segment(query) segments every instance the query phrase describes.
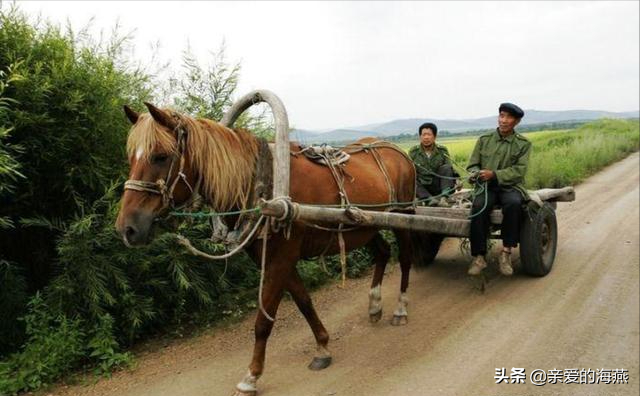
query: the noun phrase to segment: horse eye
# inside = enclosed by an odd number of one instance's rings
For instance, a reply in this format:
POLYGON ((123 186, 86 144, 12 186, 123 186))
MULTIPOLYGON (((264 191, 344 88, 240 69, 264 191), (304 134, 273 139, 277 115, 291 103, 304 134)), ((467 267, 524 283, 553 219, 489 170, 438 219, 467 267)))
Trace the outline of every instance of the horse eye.
POLYGON ((154 163, 161 163, 167 160, 168 156, 169 155, 163 154, 156 154, 158 155, 154 155, 151 160, 153 164, 154 163))

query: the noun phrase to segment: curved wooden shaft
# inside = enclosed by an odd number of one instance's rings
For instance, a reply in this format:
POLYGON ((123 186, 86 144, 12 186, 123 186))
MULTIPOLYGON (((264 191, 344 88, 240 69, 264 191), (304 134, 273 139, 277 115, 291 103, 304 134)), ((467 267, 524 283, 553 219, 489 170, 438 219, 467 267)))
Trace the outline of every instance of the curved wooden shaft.
POLYGON ((245 95, 235 102, 223 117, 220 123, 227 127, 231 127, 240 115, 250 107, 255 104, 265 102, 270 106, 274 116, 276 135, 273 168, 274 181, 273 188, 273 197, 285 197, 289 196, 290 165, 289 128, 287 113, 283 103, 273 92, 266 90, 256 90, 245 95))

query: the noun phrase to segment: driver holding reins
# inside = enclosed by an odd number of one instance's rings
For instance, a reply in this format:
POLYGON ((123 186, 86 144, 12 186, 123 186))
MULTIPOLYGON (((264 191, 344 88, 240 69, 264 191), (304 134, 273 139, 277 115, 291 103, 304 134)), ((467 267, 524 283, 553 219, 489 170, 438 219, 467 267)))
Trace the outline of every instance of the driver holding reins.
POLYGON ((499 256, 499 270, 504 275, 512 275, 511 251, 519 242, 523 201, 528 200, 527 192, 523 185, 531 149, 531 142, 513 129, 524 116, 524 111, 513 103, 502 103, 499 107, 499 124, 496 131, 479 137, 470 158, 467 169, 472 175, 471 179, 475 182, 475 197, 472 208, 470 238, 472 262, 468 270, 469 275, 479 275, 486 266, 487 239, 491 222, 490 215, 495 204, 501 204, 503 217, 501 228, 501 235, 503 242, 503 248, 499 256))

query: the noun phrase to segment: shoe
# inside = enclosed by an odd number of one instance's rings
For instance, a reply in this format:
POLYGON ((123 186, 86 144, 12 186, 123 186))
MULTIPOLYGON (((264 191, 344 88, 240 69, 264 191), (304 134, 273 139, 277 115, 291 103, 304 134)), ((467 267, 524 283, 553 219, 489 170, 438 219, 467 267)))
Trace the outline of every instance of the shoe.
POLYGON ((499 256, 499 269, 502 274, 506 276, 511 276, 513 273, 513 268, 511 262, 511 252, 506 251, 502 250, 499 256))
POLYGON ((438 206, 439 200, 438 198, 430 197, 426 202, 426 206, 435 207, 433 206, 438 206))
POLYGON ((468 274, 474 276, 480 275, 483 269, 487 267, 487 264, 483 256, 479 255, 472 260, 471 265, 470 265, 468 270, 468 274))
POLYGON ((447 198, 448 197, 441 197, 437 204, 438 207, 449 207, 451 206, 447 198))

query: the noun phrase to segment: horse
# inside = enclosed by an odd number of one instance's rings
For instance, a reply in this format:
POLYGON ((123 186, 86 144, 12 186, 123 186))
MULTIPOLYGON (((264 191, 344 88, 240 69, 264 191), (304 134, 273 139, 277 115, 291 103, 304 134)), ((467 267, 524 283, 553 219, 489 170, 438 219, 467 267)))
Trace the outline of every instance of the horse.
MULTIPOLYGON (((260 154, 260 143, 258 138, 245 129, 229 128, 208 119, 195 118, 145 103, 148 113, 138 113, 126 105, 123 110, 132 124, 127 141, 127 154, 130 166, 129 179, 126 184, 115 226, 127 247, 149 243, 154 222, 168 211, 189 201, 197 190, 211 208, 220 213, 246 208, 254 180, 256 163, 260 154)), ((248 372, 236 386, 235 395, 257 395, 257 381, 263 373, 266 345, 274 323, 266 316, 275 317, 284 292, 288 291, 313 332, 318 350, 308 368, 320 371, 331 364, 331 354, 328 348, 329 335, 318 315, 296 268, 298 260, 326 254, 331 255, 346 251, 365 246, 372 250, 375 267, 369 294, 369 317, 371 322, 378 322, 382 316, 381 285, 386 265, 390 257, 390 248, 377 229, 365 226, 344 230, 340 238, 335 238, 335 232, 294 219, 288 232, 272 232, 266 241, 253 240, 244 249, 257 264, 264 258, 264 282, 260 299, 262 308, 255 318, 255 343, 248 372)), ((345 176, 342 190, 327 167, 311 161, 305 155, 294 155, 302 150, 301 144, 290 142, 290 197, 295 202, 323 205, 341 204, 341 191, 355 204, 377 204, 389 202, 391 188, 398 202, 413 202, 415 195, 415 166, 401 149, 389 143, 372 150, 353 150, 349 160, 341 166, 345 176)), ((412 236, 408 230, 393 230, 399 246, 399 260, 401 271, 400 297, 391 324, 400 325, 407 322, 407 290, 412 259, 412 236)), ((375 138, 365 138, 345 147, 344 151, 376 143, 375 138)))

